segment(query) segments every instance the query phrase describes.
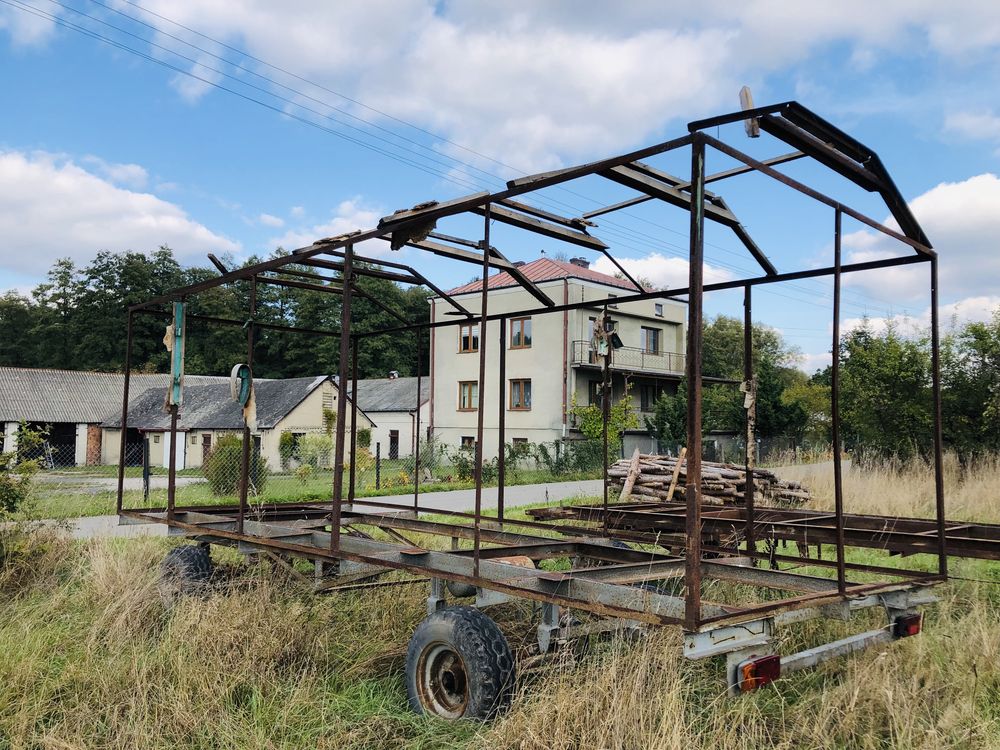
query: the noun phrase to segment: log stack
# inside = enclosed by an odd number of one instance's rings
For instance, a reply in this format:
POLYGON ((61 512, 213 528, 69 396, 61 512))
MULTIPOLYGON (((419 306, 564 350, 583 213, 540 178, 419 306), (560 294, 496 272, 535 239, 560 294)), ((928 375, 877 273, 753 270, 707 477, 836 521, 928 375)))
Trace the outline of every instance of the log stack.
MULTIPOLYGON (((609 468, 609 485, 625 488, 631 478, 631 490, 620 497, 623 502, 670 502, 684 499, 686 482, 686 459, 650 454, 640 454, 618 461, 609 468), (678 483, 671 494, 670 485, 676 475, 678 483)), ((726 505, 742 505, 745 500, 746 472, 744 466, 702 461, 702 494, 704 502, 726 505)), ((754 468, 753 473, 755 494, 754 502, 773 507, 799 507, 811 499, 809 491, 798 482, 783 480, 768 469, 754 468)))

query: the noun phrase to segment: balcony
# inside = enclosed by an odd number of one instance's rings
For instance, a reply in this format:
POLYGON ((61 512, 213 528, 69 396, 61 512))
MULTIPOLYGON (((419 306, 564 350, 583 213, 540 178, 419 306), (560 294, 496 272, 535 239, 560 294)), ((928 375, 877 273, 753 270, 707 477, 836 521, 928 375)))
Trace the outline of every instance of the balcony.
MULTIPOLYGON (((614 350, 610 367, 614 371, 623 371, 661 375, 670 375, 683 376, 685 369, 685 354, 664 351, 652 352, 636 347, 624 347, 614 350)), ((572 341, 571 365, 575 366, 601 368, 603 364, 602 359, 591 350, 590 341, 572 341)))

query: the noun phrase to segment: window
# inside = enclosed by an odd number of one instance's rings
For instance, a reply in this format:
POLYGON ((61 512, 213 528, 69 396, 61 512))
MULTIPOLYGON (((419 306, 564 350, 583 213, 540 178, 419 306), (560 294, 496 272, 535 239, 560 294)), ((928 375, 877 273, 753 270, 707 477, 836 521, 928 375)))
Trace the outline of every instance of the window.
POLYGON ((532 341, 532 322, 530 317, 527 318, 522 318, 512 319, 510 324, 511 328, 510 332, 511 340, 510 349, 530 348, 532 341))
POLYGON ((661 350, 660 346, 661 330, 656 328, 642 327, 641 331, 642 337, 642 348, 645 353, 659 354, 661 350))
POLYGON ((476 443, 475 436, 461 436, 461 447, 466 448, 464 447, 474 448, 476 443))
POLYGON ((601 405, 602 401, 602 391, 603 383, 599 380, 591 380, 589 383, 588 392, 590 405, 601 405))
POLYGON ((461 381, 459 384, 459 404, 458 409, 461 411, 473 411, 477 409, 479 397, 478 390, 478 381, 461 381))
POLYGON ((464 324, 460 326, 460 346, 459 353, 472 352, 477 352, 479 349, 479 328, 478 324, 464 324))
POLYGON ((511 442, 515 445, 527 445, 529 439, 522 437, 514 437, 511 442))
POLYGON ((509 409, 514 410, 530 410, 531 406, 531 379, 512 379, 510 382, 510 390, 509 409))
POLYGON ((655 315, 659 317, 663 317, 663 303, 654 303, 654 311, 655 315))
POLYGON ((190 438, 190 442, 193 446, 197 444, 197 435, 195 434, 191 434, 190 438))
POLYGON ((399 430, 389 430, 389 459, 399 459, 399 430))
POLYGON ((160 436, 159 434, 155 434, 153 437, 153 442, 158 444, 160 441, 160 436))

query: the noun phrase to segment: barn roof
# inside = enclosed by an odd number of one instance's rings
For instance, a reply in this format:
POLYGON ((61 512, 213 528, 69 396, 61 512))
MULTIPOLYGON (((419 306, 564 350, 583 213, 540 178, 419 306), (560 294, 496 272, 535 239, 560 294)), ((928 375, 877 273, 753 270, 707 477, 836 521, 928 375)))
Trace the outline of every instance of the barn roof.
MULTIPOLYGON (((10 367, 0 367, 0 422, 21 421, 44 423, 101 423, 110 415, 121 410, 124 376, 120 373, 10 367)), ((130 394, 133 398, 142 394, 151 388, 165 389, 169 375, 133 373, 130 382, 130 394)), ((228 378, 212 376, 186 376, 185 381, 188 387, 215 382, 228 383, 228 378)))
MULTIPOLYGON (((399 377, 397 378, 387 378, 358 380, 357 407, 367 413, 388 412, 409 412, 417 409, 417 377, 399 377)), ((423 377, 421 385, 421 404, 427 402, 430 396, 430 377, 423 377)))
MULTIPOLYGON (((182 405, 179 415, 178 430, 217 429, 243 429, 242 407, 231 398, 229 378, 219 378, 220 382, 193 384, 186 380, 182 405)), ((324 381, 332 380, 329 376, 280 379, 254 379, 258 429, 272 429, 324 381)), ((149 431, 169 430, 171 417, 164 410, 166 386, 148 389, 136 399, 130 399, 128 419, 129 427, 149 431)), ((120 428, 121 422, 120 413, 109 417, 102 423, 105 428, 120 428)))

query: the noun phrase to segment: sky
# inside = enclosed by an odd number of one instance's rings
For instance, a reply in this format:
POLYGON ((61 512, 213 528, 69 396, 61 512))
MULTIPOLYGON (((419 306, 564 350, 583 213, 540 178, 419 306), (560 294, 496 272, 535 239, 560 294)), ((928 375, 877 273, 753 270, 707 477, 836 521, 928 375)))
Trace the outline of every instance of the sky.
MULTIPOLYGON (((989 0, 791 3, 772 0, 679 2, 635 0, 615 7, 587 0, 485 2, 250 0, 0 0, 0 289, 28 294, 58 257, 84 265, 100 250, 151 252, 168 244, 182 263, 205 265, 208 252, 238 260, 376 224, 380 217, 424 201, 501 188, 507 179, 604 157, 682 135, 688 121, 738 109, 738 89, 749 85, 757 105, 796 99, 878 152, 940 256, 942 319, 946 325, 987 318, 1000 303, 1000 6, 989 0)), ((830 265, 833 249, 833 212, 758 174, 713 184, 781 272, 830 265)), ((630 270, 666 288, 686 285, 687 214, 678 208, 649 203, 595 219, 593 231, 630 270)), ((778 329, 801 353, 798 365, 809 372, 830 362, 832 284, 818 280, 756 288, 754 318, 778 329)), ((847 330, 864 320, 918 330, 929 322, 928 266, 922 265, 845 276, 842 324, 847 330)), ((537 196, 537 206, 571 217, 635 194, 596 177, 537 196)), ((818 165, 795 161, 779 169, 892 226, 887 209, 877 198, 818 165)), ((760 273, 729 230, 710 225, 706 237, 706 281, 739 278, 760 273)), ((492 242, 513 259, 531 260, 545 254, 582 255, 603 271, 611 266, 588 251, 497 226, 492 242)), ((476 276, 475 266, 378 244, 364 252, 415 264, 441 287, 456 286, 476 276)), ((897 242, 845 219, 845 263, 907 253, 897 242)), ((751 140, 737 123, 712 134, 760 158, 790 150, 767 135, 751 140)), ((706 312, 742 315, 739 295, 724 291, 706 297, 706 312)), ((676 175, 690 175, 689 157, 674 153, 651 163, 676 175)), ((459 221, 440 230, 478 239, 482 224, 459 221)), ((709 172, 735 165, 720 154, 709 154, 709 172)))

